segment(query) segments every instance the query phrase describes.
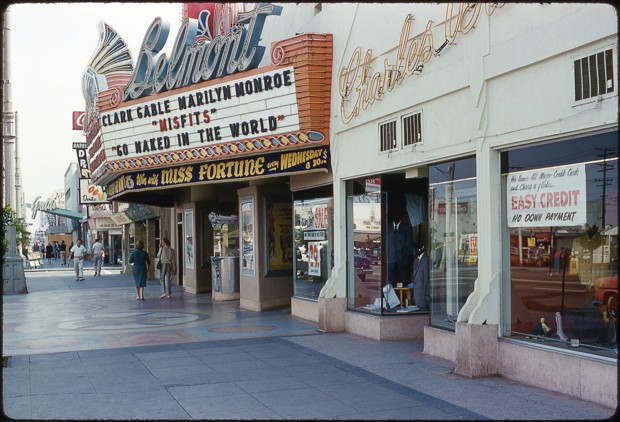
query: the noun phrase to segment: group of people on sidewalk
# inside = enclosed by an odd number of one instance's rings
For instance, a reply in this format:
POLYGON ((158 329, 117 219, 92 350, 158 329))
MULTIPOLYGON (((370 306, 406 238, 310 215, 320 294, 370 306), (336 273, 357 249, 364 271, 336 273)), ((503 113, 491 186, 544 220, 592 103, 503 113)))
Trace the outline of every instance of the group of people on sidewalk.
MULTIPOLYGON (((176 254, 168 238, 163 238, 160 244, 160 248, 157 254, 157 267, 160 271, 160 279, 162 291, 160 299, 171 298, 171 286, 172 276, 177 272, 176 259, 176 254)), ((136 291, 136 300, 144 300, 144 290, 147 281, 149 269, 151 264, 149 255, 144 249, 144 242, 138 240, 135 249, 129 257, 129 262, 133 267, 133 274, 136 291)), ((67 261, 66 252, 67 248, 63 240, 59 247, 60 256, 63 260, 63 265, 69 265, 72 261, 75 271, 76 281, 85 281, 84 274, 84 262, 87 258, 89 250, 82 244, 82 239, 78 239, 76 244, 71 243, 69 250, 69 257, 67 261)), ((93 263, 94 276, 101 276, 101 271, 105 250, 100 238, 97 238, 90 250, 93 263)), ((53 254, 53 247, 49 242, 45 249, 46 256, 51 264, 53 254)))
MULTIPOLYGON (((170 240, 167 238, 163 238, 160 244, 160 248, 157 254, 157 267, 160 271, 160 279, 162 291, 160 298, 171 298, 171 283, 173 274, 176 274, 176 255, 174 250, 170 245, 170 240)), ((140 240, 136 242, 136 248, 129 257, 129 263, 133 265, 133 274, 136 292, 136 300, 145 300, 144 293, 148 276, 148 272, 151 264, 149 254, 144 249, 144 243, 140 240)))
POLYGON ((37 242, 34 244, 32 252, 40 252, 42 260, 46 260, 49 265, 51 265, 53 260, 62 259, 64 266, 66 262, 66 253, 67 247, 64 240, 59 243, 58 241, 48 242, 46 246, 41 245, 37 242))

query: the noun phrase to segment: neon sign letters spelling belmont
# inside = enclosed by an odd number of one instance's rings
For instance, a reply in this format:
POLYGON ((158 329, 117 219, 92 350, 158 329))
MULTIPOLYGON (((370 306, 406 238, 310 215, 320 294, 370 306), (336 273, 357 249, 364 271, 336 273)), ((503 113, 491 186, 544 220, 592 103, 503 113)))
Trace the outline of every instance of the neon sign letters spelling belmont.
POLYGON ((164 53, 157 56, 165 44, 169 33, 169 24, 156 17, 146 33, 131 80, 124 90, 123 101, 140 98, 148 95, 186 86, 255 68, 261 61, 265 48, 258 45, 266 17, 270 15, 281 15, 282 7, 260 2, 253 11, 238 13, 237 25, 233 26, 226 36, 216 36, 213 40, 197 39, 198 21, 194 19, 186 19, 179 30, 170 57, 164 53))

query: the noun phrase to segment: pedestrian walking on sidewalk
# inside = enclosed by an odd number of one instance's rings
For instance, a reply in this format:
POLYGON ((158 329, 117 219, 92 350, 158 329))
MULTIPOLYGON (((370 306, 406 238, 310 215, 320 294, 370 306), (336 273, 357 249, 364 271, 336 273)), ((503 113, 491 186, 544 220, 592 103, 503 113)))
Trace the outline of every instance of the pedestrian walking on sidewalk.
POLYGON ((170 240, 167 238, 163 238, 160 245, 160 249, 157 255, 158 260, 161 264, 160 273, 160 279, 162 291, 162 295, 158 298, 162 299, 163 297, 171 298, 171 285, 172 275, 176 273, 176 257, 174 249, 170 245, 170 240))
POLYGON ((97 238, 95 243, 92 246, 91 250, 91 254, 93 262, 94 270, 94 276, 100 276, 101 269, 103 258, 103 253, 104 247, 102 243, 100 242, 100 238, 97 238))
POLYGON ((133 274, 136 291, 136 300, 144 300, 144 289, 146 286, 147 278, 150 265, 150 259, 148 253, 144 251, 144 243, 140 240, 136 242, 136 248, 130 256, 129 263, 133 265, 133 274))
POLYGON ((72 241, 68 248, 69 254, 66 265, 68 266, 66 267, 73 266, 74 264, 74 260, 73 253, 72 251, 74 246, 74 242, 72 241))
POLYGON ((76 276, 76 281, 84 281, 83 272, 83 267, 84 261, 87 251, 87 250, 82 244, 81 239, 77 239, 77 244, 71 248, 71 252, 73 257, 76 276))
POLYGON ((63 266, 67 264, 66 256, 67 246, 64 240, 62 240, 60 245, 59 246, 60 252, 60 256, 62 260, 62 264, 63 266))
POLYGON ((53 247, 49 241, 45 248, 45 258, 47 259, 47 263, 51 265, 51 263, 53 255, 53 247))

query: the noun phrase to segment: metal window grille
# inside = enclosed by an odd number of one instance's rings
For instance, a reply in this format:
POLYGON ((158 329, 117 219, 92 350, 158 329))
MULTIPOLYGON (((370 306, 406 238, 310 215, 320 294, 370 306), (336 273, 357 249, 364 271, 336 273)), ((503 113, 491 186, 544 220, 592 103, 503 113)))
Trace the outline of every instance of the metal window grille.
POLYGON ((396 120, 388 122, 379 125, 380 139, 380 151, 387 151, 395 149, 397 145, 396 138, 396 120))
POLYGON ((614 92, 613 53, 610 49, 574 61, 575 97, 575 101, 579 101, 605 94, 607 93, 614 92))
POLYGON ((407 116, 402 117, 403 139, 403 145, 408 146, 413 145, 422 141, 422 134, 421 115, 421 111, 407 116))

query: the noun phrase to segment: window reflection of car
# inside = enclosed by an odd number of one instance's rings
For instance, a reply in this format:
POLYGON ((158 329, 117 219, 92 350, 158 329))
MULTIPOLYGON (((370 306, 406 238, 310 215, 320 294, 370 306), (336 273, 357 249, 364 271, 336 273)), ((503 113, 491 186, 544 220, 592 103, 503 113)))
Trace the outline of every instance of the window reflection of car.
POLYGON ((596 302, 597 301, 601 306, 602 310, 609 311, 616 309, 618 292, 618 274, 597 278, 594 284, 596 302))
POLYGON ((364 256, 368 259, 371 265, 378 265, 379 263, 379 258, 376 256, 372 255, 372 254, 367 252, 364 256))
POLYGON ((357 276, 362 280, 364 280, 367 274, 372 274, 373 272, 370 261, 367 257, 358 254, 354 254, 354 264, 356 271, 357 276))

